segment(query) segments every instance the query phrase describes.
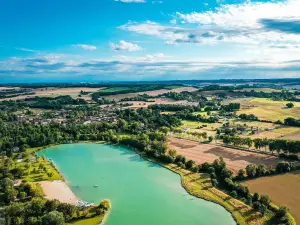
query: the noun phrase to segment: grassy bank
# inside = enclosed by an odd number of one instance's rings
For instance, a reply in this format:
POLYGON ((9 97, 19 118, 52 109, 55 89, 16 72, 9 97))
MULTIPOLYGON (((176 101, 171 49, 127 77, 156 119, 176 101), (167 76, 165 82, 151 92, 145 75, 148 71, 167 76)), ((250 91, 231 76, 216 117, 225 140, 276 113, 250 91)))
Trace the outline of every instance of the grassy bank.
POLYGON ((68 223, 66 224, 69 225, 97 225, 101 224, 104 217, 104 215, 99 215, 91 218, 78 220, 68 223))

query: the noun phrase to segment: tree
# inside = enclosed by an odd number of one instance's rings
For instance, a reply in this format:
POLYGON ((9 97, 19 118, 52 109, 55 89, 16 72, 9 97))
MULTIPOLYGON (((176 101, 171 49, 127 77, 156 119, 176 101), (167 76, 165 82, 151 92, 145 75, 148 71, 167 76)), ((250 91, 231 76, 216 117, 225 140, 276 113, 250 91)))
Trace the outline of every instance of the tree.
POLYGON ((188 160, 190 161, 187 161, 185 165, 187 169, 188 169, 192 168, 195 163, 196 162, 192 160, 188 160))
POLYGON ((238 171, 238 176, 237 176, 239 180, 241 180, 245 179, 245 174, 246 174, 245 170, 241 169, 238 171))
POLYGON ((294 106, 294 104, 290 102, 291 103, 288 103, 286 104, 287 108, 293 108, 294 106))
POLYGON ((42 218, 42 225, 63 225, 65 224, 64 219, 63 213, 55 211, 52 211, 48 213, 42 218))
POLYGON ((250 164, 246 166, 246 172, 247 176, 252 178, 256 176, 257 172, 257 166, 254 164, 250 164))
POLYGON ((211 183, 213 187, 219 186, 218 185, 218 181, 215 179, 211 179, 211 183))
POLYGON ((288 212, 289 211, 287 207, 281 206, 277 211, 276 216, 279 218, 286 216, 286 215, 288 212))
POLYGON ((108 200, 102 200, 99 205, 99 208, 103 209, 104 211, 108 211, 111 207, 110 201, 108 200))
POLYGON ((266 195, 261 195, 260 201, 261 203, 262 204, 266 206, 269 206, 271 202, 270 198, 266 195))
POLYGON ((233 198, 237 198, 237 192, 235 191, 231 191, 230 194, 233 198))
POLYGON ((252 202, 256 202, 259 201, 260 197, 258 193, 256 192, 255 192, 252 199, 254 201, 252 202))

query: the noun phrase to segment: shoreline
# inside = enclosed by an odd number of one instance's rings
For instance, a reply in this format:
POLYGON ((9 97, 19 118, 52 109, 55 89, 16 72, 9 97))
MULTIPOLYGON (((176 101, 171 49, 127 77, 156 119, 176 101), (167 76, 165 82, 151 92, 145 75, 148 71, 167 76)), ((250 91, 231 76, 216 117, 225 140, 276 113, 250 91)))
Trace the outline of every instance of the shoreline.
MULTIPOLYGON (((171 165, 165 165, 157 160, 153 158, 145 156, 145 155, 140 153, 137 149, 131 146, 124 145, 118 144, 112 144, 115 145, 119 145, 127 147, 132 150, 141 157, 145 160, 159 165, 164 168, 169 170, 174 173, 178 174, 180 177, 180 181, 181 185, 186 191, 190 195, 216 204, 222 207, 229 213, 230 213, 233 219, 238 225, 257 224, 267 224, 271 218, 266 214, 265 219, 258 221, 252 221, 255 223, 249 223, 246 221, 250 218, 245 217, 237 208, 241 206, 248 208, 250 212, 253 209, 249 206, 239 200, 229 197, 226 193, 221 190, 214 188, 212 188, 216 190, 214 192, 208 191, 210 193, 203 193, 207 191, 205 186, 201 191, 194 191, 192 186, 195 182, 184 179, 188 174, 193 172, 187 171, 190 173, 184 174, 184 170, 180 168, 175 170, 171 165), (231 203, 230 199, 232 199, 238 203, 238 207, 237 207, 231 203), (228 197, 230 198, 228 201, 228 197)), ((79 143, 102 144, 110 144, 107 142, 101 142, 86 141, 82 142, 71 143, 73 144, 79 143)), ((294 221, 293 216, 288 212, 288 216, 294 221)), ((104 220, 99 224, 104 224, 106 219, 102 219, 104 220)), ((201 188, 201 184, 196 182, 201 188)), ((247 211, 245 214, 249 213, 247 211)), ((48 147, 42 148, 44 149, 48 147)), ((53 145, 51 146, 57 146, 53 145)), ((59 145, 61 144, 56 144, 59 145)))

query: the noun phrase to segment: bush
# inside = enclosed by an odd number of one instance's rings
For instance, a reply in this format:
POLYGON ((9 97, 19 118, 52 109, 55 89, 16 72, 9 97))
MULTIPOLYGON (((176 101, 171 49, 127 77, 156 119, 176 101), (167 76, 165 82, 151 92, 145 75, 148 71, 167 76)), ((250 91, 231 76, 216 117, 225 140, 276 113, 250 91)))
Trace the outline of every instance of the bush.
POLYGON ((181 162, 178 162, 177 165, 182 168, 185 169, 185 164, 181 162))
POLYGON ((174 158, 169 155, 164 155, 166 154, 162 155, 161 154, 160 159, 164 162, 169 163, 173 163, 174 162, 174 158))
POLYGON ((195 163, 195 161, 191 160, 190 160, 186 162, 185 165, 187 169, 189 169, 193 167, 195 163))

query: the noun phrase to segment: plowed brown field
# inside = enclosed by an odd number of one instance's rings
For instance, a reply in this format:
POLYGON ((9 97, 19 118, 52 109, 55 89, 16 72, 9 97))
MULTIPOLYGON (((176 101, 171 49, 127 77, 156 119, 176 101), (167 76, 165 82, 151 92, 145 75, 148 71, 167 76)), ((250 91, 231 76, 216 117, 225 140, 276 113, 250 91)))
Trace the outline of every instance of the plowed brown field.
POLYGON ((236 175, 239 169, 244 169, 249 164, 262 164, 274 166, 280 161, 277 157, 256 153, 250 152, 218 146, 210 144, 204 144, 194 141, 172 137, 168 137, 169 148, 177 151, 177 153, 186 156, 188 159, 193 160, 199 164, 206 162, 212 163, 216 159, 222 156, 226 163, 227 167, 231 169, 236 175))

